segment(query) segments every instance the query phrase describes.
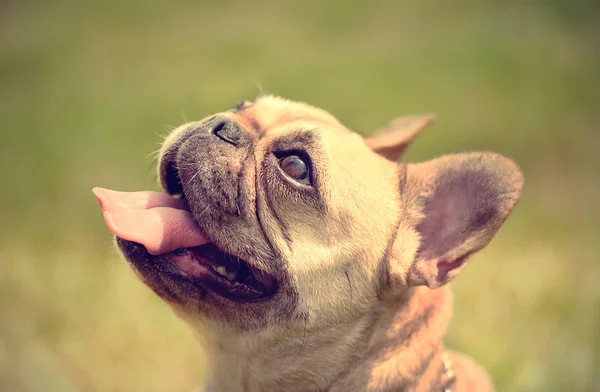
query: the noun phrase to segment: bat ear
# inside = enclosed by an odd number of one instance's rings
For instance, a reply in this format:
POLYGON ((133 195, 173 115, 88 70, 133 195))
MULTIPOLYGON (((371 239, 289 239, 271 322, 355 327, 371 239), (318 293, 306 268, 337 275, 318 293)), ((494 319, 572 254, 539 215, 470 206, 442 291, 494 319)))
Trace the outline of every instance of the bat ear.
POLYGON ((416 201, 416 218, 412 228, 416 233, 419 244, 405 279, 408 286, 426 285, 431 288, 437 288, 449 282, 464 269, 470 256, 487 245, 507 218, 520 196, 524 182, 522 172, 512 160, 495 153, 485 152, 449 155, 428 162, 417 164, 409 164, 407 170, 407 200, 416 201))
POLYGON ((415 115, 400 117, 393 120, 386 127, 376 130, 371 137, 365 138, 365 142, 373 151, 386 158, 392 161, 399 161, 406 149, 423 130, 435 120, 435 116, 428 114, 423 115, 415 115))

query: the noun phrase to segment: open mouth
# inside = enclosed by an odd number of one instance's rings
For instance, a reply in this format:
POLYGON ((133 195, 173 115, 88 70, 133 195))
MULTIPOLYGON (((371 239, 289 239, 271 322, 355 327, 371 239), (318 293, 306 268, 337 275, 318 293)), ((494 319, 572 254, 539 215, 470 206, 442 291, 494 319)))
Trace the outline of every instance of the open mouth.
MULTIPOLYGON (((250 301, 267 298, 273 295, 277 287, 276 279, 272 276, 259 269, 253 267, 243 260, 237 257, 224 252, 212 243, 190 248, 180 248, 165 255, 174 264, 185 274, 190 275, 205 287, 228 299, 250 301)), ((167 192, 177 199, 186 200, 185 192, 181 183, 178 171, 174 162, 164 159, 162 168, 163 176, 163 183, 167 192)))
POLYGON ((252 266, 240 258, 230 255, 222 251, 213 244, 209 243, 198 247, 188 248, 180 248, 163 255, 177 267, 182 274, 193 278, 196 282, 219 295, 231 300, 248 302, 270 298, 276 292, 277 282, 275 278, 259 269, 252 266))
MULTIPOLYGON (((164 193, 152 192, 119 192, 95 187, 94 192, 100 202, 106 224, 116 237, 124 241, 143 245, 146 252, 128 252, 121 246, 130 262, 135 265, 147 265, 148 261, 152 263, 165 263, 165 258, 175 267, 166 270, 176 278, 183 277, 227 299, 240 302, 253 302, 271 298, 278 290, 278 283, 275 277, 234 255, 226 253, 210 240, 197 224, 186 201, 176 170, 171 169, 164 180, 169 185, 168 190, 173 196, 164 193)), ((145 268, 147 272, 160 274, 163 269, 145 268)))
MULTIPOLYGON (((212 243, 190 248, 179 248, 165 255, 169 260, 177 266, 180 271, 192 277, 205 287, 226 298, 233 300, 253 301, 267 298, 273 295, 277 288, 277 282, 274 277, 259 269, 252 266, 240 258, 224 252, 212 243)), ((163 159, 161 168, 163 185, 169 194, 177 199, 186 201, 186 196, 174 161, 167 159, 163 159)))

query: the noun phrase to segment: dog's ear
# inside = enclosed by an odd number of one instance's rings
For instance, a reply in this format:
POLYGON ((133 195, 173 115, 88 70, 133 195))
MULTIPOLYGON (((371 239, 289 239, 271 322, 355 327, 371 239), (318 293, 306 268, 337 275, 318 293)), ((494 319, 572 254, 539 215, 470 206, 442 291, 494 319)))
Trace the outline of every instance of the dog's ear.
POLYGON ((392 161, 399 161, 405 150, 422 131, 435 120, 435 116, 429 114, 424 115, 416 115, 400 117, 393 120, 386 127, 376 130, 372 136, 365 139, 365 143, 375 152, 392 161))
MULTIPOLYGON (((405 275, 402 279, 407 286, 426 285, 431 288, 437 288, 449 282, 465 268, 469 256, 485 247, 490 241, 504 222, 520 197, 524 181, 522 173, 518 166, 511 160, 498 154, 489 152, 478 152, 445 156, 425 163, 407 165, 406 182, 404 187, 406 219, 404 225, 413 235, 416 250, 410 264, 403 268, 405 275)), ((404 244, 394 244, 395 248, 404 244)), ((403 240, 397 237, 396 242, 403 240)))

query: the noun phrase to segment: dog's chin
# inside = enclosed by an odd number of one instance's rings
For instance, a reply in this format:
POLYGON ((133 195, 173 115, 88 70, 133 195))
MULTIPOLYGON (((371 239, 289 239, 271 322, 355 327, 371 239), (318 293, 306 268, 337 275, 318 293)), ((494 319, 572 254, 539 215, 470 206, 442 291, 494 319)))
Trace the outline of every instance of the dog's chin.
POLYGON ((234 302, 256 302, 268 300, 276 294, 278 287, 278 281, 274 276, 253 266, 246 261, 225 252, 212 243, 192 248, 178 249, 168 253, 156 256, 149 254, 143 245, 117 238, 117 243, 125 257, 140 274, 144 281, 160 295, 173 302, 184 302, 189 299, 184 297, 195 296, 189 291, 195 289, 201 292, 207 290, 221 297, 234 302))

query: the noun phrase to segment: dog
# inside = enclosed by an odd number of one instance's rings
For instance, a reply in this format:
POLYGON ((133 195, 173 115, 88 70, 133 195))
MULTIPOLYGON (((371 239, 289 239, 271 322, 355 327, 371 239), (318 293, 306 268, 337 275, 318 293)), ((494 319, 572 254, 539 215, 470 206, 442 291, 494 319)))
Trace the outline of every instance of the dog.
POLYGON ((423 163, 404 163, 401 157, 414 138, 434 120, 430 115, 401 117, 367 138, 348 129, 329 113, 309 105, 272 96, 262 96, 253 101, 243 101, 234 108, 176 128, 165 140, 159 153, 158 178, 164 193, 146 192, 124 193, 95 188, 107 224, 116 237, 118 247, 140 279, 173 308, 174 312, 191 326, 207 354, 207 374, 202 391, 490 391, 494 389, 485 371, 467 356, 447 350, 442 342, 453 311, 449 284, 467 265, 472 255, 488 244, 519 200, 524 180, 520 168, 511 160, 494 152, 475 152, 447 155, 423 163))

